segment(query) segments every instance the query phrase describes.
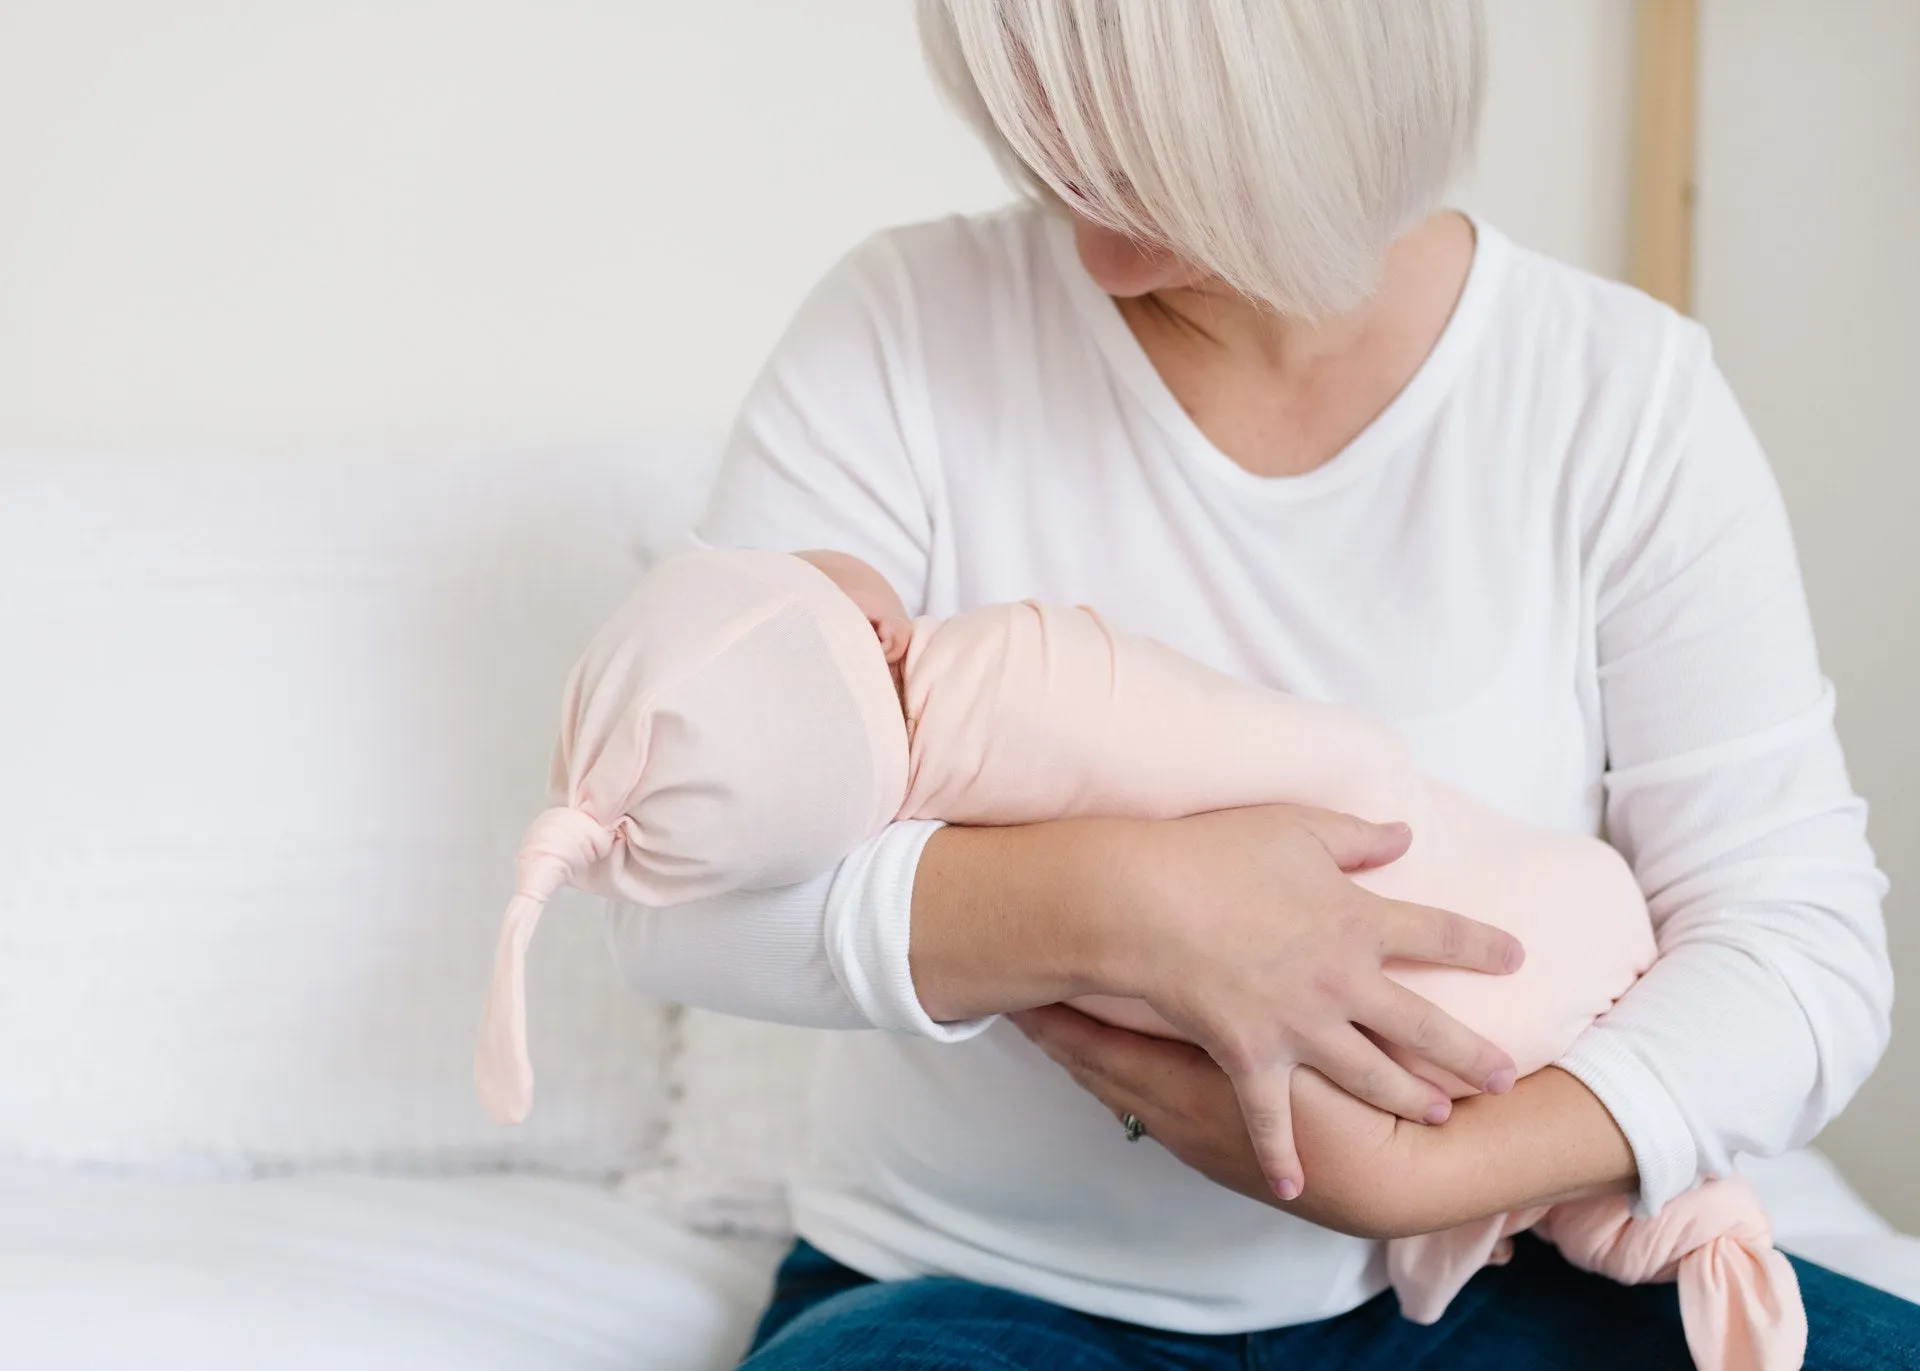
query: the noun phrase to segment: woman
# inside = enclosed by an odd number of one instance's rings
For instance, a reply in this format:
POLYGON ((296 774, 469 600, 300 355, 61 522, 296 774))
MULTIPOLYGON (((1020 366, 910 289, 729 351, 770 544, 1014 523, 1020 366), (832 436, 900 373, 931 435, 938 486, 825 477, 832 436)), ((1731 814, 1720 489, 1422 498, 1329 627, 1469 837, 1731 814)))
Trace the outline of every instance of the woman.
MULTIPOLYGON (((1033 206, 884 233, 854 252, 813 293, 746 401, 700 536, 713 545, 844 548, 874 564, 923 613, 1023 597, 1096 604, 1110 619, 1254 681, 1363 707, 1397 724, 1428 771, 1532 820, 1609 834, 1633 864, 1658 920, 1662 961, 1560 1064, 1515 1084, 1505 1056, 1382 977, 1389 955, 1505 972, 1522 954, 1504 935, 1451 914, 1372 899, 1342 873, 1396 858, 1408 836, 1337 815, 1264 808, 1164 823, 1064 822, 1003 831, 897 824, 815 884, 659 913, 615 913, 628 975, 647 989, 753 1017, 888 1032, 835 1035, 816 1089, 814 1137, 794 1186, 798 1231, 750 1367, 1684 1365, 1672 1288, 1612 1286, 1525 1242, 1512 1265, 1482 1274, 1432 1329, 1396 1319, 1375 1239, 1554 1199, 1632 1191, 1649 1211, 1745 1152, 1802 1144, 1843 1105, 1884 1049, 1890 991, 1875 869, 1833 731, 1783 511, 1762 457, 1696 327, 1638 294, 1547 261, 1438 204, 1471 149, 1481 87, 1479 10, 1463 0, 925 0, 922 29, 948 91, 1036 194, 1033 206), (1085 992, 1143 997, 1201 1047, 1140 1039, 1047 1006, 1085 992), (1380 1051, 1401 1043, 1488 1090, 1454 1107, 1380 1051)), ((1891 1366, 1920 1342, 1920 1310, 1802 1263, 1815 1366, 1891 1366)))

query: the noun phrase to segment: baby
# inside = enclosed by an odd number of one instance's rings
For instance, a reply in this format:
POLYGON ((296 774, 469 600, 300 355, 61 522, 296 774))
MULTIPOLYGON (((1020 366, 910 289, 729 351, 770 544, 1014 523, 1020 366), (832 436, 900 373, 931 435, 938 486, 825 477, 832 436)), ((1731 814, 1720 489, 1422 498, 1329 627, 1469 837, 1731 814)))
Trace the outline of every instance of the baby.
MULTIPOLYGON (((1412 826, 1414 845, 1398 862, 1354 879, 1382 895, 1458 910, 1512 932, 1528 951, 1523 970, 1504 978, 1412 963, 1389 967, 1389 975, 1508 1051, 1523 1076, 1555 1060, 1655 959, 1648 909, 1624 860, 1598 839, 1529 826, 1421 775, 1395 732, 1353 711, 1250 685, 1107 625, 1092 611, 1020 603, 910 621, 894 589, 867 564, 840 552, 715 551, 675 558, 648 575, 588 649, 568 683, 551 785, 559 802, 528 829, 500 942, 475 1065, 479 1096, 495 1119, 518 1122, 531 1108, 532 1073, 525 1042, 524 955, 542 906, 565 883, 657 908, 735 890, 781 887, 823 872, 887 823, 911 817, 1000 826, 1078 815, 1166 818, 1261 803, 1297 802, 1412 826)), ((1795 1280, 1749 1187, 1732 1177, 1683 1196, 1652 1220, 1634 1220, 1623 1198, 1531 1210, 1389 1244, 1389 1273, 1407 1317, 1432 1323, 1479 1266, 1504 1259, 1511 1233, 1534 1227, 1578 1264, 1628 1282, 1678 1278, 1688 1342, 1702 1368, 1797 1368, 1805 1351, 1805 1321, 1795 1280)), ((1103 998, 1077 1002, 1090 1014, 1145 1032, 1174 1032, 1143 1003, 1103 998)), ((1472 1087, 1410 1056, 1404 1063, 1458 1097, 1472 1087)))

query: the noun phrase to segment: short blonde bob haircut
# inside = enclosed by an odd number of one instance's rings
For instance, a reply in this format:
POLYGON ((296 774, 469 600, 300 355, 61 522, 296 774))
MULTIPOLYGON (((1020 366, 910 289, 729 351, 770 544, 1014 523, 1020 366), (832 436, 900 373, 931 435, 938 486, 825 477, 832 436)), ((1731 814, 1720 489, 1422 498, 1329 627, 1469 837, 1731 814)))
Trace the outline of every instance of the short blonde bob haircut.
POLYGON ((1019 183, 1098 224, 1167 250, 1285 315, 1311 319, 1350 310, 1371 290, 1389 244, 1433 211, 1472 153, 1484 83, 1480 0, 920 0, 920 34, 936 79, 1019 183))

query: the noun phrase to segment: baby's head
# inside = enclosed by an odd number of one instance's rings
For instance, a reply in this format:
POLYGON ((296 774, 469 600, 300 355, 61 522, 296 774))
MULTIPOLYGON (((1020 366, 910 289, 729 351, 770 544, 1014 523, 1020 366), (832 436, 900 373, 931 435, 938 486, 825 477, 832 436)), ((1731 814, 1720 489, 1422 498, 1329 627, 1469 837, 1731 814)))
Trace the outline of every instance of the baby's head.
POLYGON ((821 873, 891 819, 904 799, 907 758, 905 726, 887 655, 889 637, 905 652, 905 611, 885 581, 859 560, 832 552, 796 556, 760 551, 704 551, 671 560, 649 574, 588 648, 568 683, 551 781, 555 803, 584 811, 615 835, 611 852, 573 879, 594 889, 650 905, 669 905, 729 890, 778 887, 821 873))
POLYGON ((847 553, 830 550, 812 550, 794 554, 824 573, 859 609, 873 630, 889 665, 897 670, 905 658, 911 638, 911 623, 904 605, 891 583, 869 564, 847 553))
POLYGON ((873 569, 845 554, 709 550, 674 559, 648 574, 585 652, 568 682, 551 778, 554 804, 526 831, 516 868, 516 892, 502 929, 476 1060, 476 1085, 492 1116, 515 1122, 531 1107, 532 1073, 526 1045, 523 959, 541 908, 562 885, 572 884, 644 905, 669 906, 735 890, 777 888, 824 872, 896 815, 906 795, 908 746, 893 667, 905 654, 909 629, 899 598, 873 569))

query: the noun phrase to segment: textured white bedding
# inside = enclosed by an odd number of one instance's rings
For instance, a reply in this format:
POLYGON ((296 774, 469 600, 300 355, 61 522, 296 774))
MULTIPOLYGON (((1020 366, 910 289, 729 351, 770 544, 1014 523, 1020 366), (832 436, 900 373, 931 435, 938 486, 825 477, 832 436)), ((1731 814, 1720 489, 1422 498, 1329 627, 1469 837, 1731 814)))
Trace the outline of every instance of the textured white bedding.
POLYGON ((701 1371, 733 1365, 744 1345, 784 1242, 704 1236, 590 1183, 517 1176, 416 1179, 311 1176, 245 1181, 145 1181, 0 1166, 0 1365, 42 1371, 522 1371, 701 1371))
MULTIPOLYGON (((516 1176, 421 1179, 312 1176, 250 1181, 144 1181, 0 1165, 0 1327, 5 1333, 3 1364, 43 1371, 339 1371, 705 1371, 734 1365, 763 1299, 784 1239, 703 1236, 648 1205, 589 1183, 516 1176)), ((1752 1167, 1786 1246, 1827 1265, 1920 1300, 1920 1241, 1894 1234, 1815 1153, 1752 1167)))

